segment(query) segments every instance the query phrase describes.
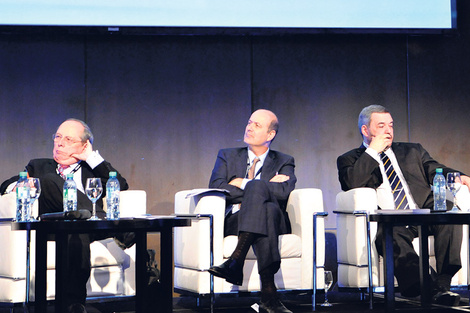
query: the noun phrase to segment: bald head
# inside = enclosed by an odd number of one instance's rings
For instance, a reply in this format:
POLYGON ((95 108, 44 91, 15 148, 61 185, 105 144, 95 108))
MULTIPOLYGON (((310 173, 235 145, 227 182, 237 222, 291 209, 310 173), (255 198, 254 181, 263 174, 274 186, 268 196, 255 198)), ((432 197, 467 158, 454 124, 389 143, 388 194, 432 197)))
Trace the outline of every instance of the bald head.
POLYGON ((270 144, 275 137, 277 133, 278 129, 278 119, 276 115, 271 111, 264 109, 259 109, 254 112, 251 116, 246 127, 245 132, 244 139, 245 143, 249 146, 252 151, 257 151, 262 152, 267 150, 270 144))

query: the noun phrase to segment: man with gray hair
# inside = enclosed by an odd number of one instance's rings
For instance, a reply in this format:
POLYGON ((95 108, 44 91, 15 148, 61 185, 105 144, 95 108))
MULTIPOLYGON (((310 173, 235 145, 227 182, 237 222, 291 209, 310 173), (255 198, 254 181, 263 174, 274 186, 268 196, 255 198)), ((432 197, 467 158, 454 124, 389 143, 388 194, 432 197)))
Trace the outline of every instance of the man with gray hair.
MULTIPOLYGON (((99 153, 92 148, 93 135, 87 124, 77 119, 68 119, 59 126, 56 132, 52 137, 54 145, 52 159, 32 159, 25 168, 29 177, 35 177, 40 179, 42 191, 39 198, 39 214, 58 212, 63 212, 63 202, 62 191, 66 174, 72 174, 77 186, 77 210, 91 210, 92 204, 86 195, 84 188, 87 178, 96 177, 101 178, 103 185, 108 181, 110 171, 116 171, 121 190, 129 189, 125 179, 111 165, 103 159, 99 153)), ((65 291, 65 302, 68 308, 67 312, 76 313, 85 313, 86 285, 90 275, 90 243, 95 240, 104 239, 91 234, 75 234, 69 236, 70 248, 68 252, 69 268, 74 270, 66 272, 68 285, 65 291)), ((18 176, 14 176, 0 185, 0 194, 4 194, 14 190, 18 176)), ((105 217, 102 199, 107 193, 103 189, 103 194, 96 204, 98 217, 105 217)), ((131 246, 134 241, 126 242, 126 238, 119 235, 120 240, 116 240, 122 249, 131 246)))
MULTIPOLYGON (((431 187, 437 168, 442 168, 444 174, 456 171, 435 161, 421 145, 416 143, 393 142, 393 119, 390 113, 385 107, 378 105, 371 105, 363 109, 359 115, 358 126, 363 139, 362 145, 338 157, 337 162, 338 172, 342 190, 346 191, 357 187, 369 187, 377 190, 379 209, 412 209, 433 208, 434 201, 431 187)), ((437 277, 432 287, 433 301, 438 304, 449 305, 457 305, 460 299, 459 295, 450 291, 451 280, 454 275, 461 267, 460 252, 462 237, 462 230, 460 225, 432 225, 429 230, 435 237, 435 249, 437 269, 437 277)), ((418 236, 418 229, 414 226, 395 226, 393 230, 394 268, 400 291, 403 296, 413 297, 420 295, 419 258, 412 246, 412 239, 418 236)), ((379 254, 383 256, 382 237, 382 229, 379 224, 375 243, 379 254)), ((462 174, 462 183, 470 187, 470 178, 462 174)))

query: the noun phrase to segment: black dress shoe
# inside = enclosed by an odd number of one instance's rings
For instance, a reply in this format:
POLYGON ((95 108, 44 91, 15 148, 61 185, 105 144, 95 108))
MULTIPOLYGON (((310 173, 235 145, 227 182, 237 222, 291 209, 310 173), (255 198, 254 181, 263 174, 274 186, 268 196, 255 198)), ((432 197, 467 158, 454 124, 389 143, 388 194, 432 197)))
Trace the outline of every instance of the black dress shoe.
POLYGON ((71 305, 68 308, 67 312, 70 313, 87 313, 85 306, 79 303, 75 303, 71 305))
POLYGON ((219 266, 213 266, 207 271, 215 276, 223 278, 228 282, 233 284, 241 286, 243 281, 243 267, 235 260, 230 258, 219 266))
POLYGON ((460 295, 456 293, 449 291, 438 291, 433 297, 433 303, 441 305, 450 306, 456 306, 459 304, 460 300, 460 295))
POLYGON ((127 232, 125 233, 119 233, 115 235, 114 240, 119 247, 123 250, 124 250, 131 247, 135 244, 135 233, 131 232, 127 232))
POLYGON ((259 307, 259 313, 292 313, 292 311, 288 310, 279 299, 274 299, 265 303, 261 301, 259 307))

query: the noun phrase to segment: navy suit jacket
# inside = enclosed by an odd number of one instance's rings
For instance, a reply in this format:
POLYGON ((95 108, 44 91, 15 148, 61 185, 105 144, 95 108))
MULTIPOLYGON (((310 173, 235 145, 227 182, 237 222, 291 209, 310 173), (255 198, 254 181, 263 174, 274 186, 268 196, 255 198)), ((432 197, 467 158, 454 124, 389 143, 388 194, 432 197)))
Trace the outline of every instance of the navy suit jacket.
MULTIPOLYGON (((392 143, 392 148, 405 179, 410 189, 412 195, 419 208, 433 208, 433 199, 432 186, 435 173, 437 168, 442 168, 444 176, 455 170, 437 162, 429 154, 420 144, 399 142, 397 143, 392 143)), ((360 148, 354 149, 338 157, 337 164, 339 179, 342 190, 346 191, 358 187, 369 187, 375 189, 381 185, 383 180, 378 162, 365 152, 366 148, 362 145, 360 148)))
MULTIPOLYGON (((226 215, 230 215, 230 209, 233 204, 241 203, 243 199, 244 190, 229 184, 229 182, 236 178, 245 178, 247 173, 248 161, 248 148, 232 148, 220 150, 210 179, 209 188, 227 189, 231 193, 226 197, 227 205, 226 210, 226 215)), ((288 228, 285 232, 290 232, 290 225, 286 209, 287 202, 290 192, 295 189, 296 178, 294 172, 295 165, 293 156, 270 150, 262 166, 260 179, 268 182, 268 186, 272 194, 276 199, 281 209, 284 213, 285 221, 288 228), (283 174, 289 176, 289 180, 282 183, 269 182, 276 174, 283 174)), ((233 219, 226 227, 229 232, 238 226, 232 225, 233 219)))

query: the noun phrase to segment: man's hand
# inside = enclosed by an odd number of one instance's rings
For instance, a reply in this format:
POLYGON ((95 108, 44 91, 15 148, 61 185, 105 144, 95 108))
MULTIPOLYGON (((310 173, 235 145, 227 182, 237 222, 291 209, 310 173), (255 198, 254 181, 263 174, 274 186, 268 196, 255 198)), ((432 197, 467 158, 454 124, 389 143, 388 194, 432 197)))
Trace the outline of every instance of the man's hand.
POLYGON ((290 177, 286 175, 282 174, 278 174, 274 176, 270 181, 271 182, 281 183, 286 181, 289 180, 290 177))
POLYGON ((243 180, 243 178, 237 178, 233 179, 233 180, 229 182, 229 184, 239 188, 241 188, 243 180))
POLYGON ((381 134, 379 135, 373 136, 371 141, 369 145, 369 147, 380 153, 384 151, 390 147, 392 143, 392 136, 389 134, 381 134))
POLYGON ((466 185, 469 189, 470 191, 470 177, 463 175, 461 175, 461 180, 463 185, 466 185))
POLYGON ((71 156, 79 160, 86 161, 89 156, 93 151, 92 145, 88 139, 84 146, 84 148, 81 153, 77 154, 72 154, 71 156))

